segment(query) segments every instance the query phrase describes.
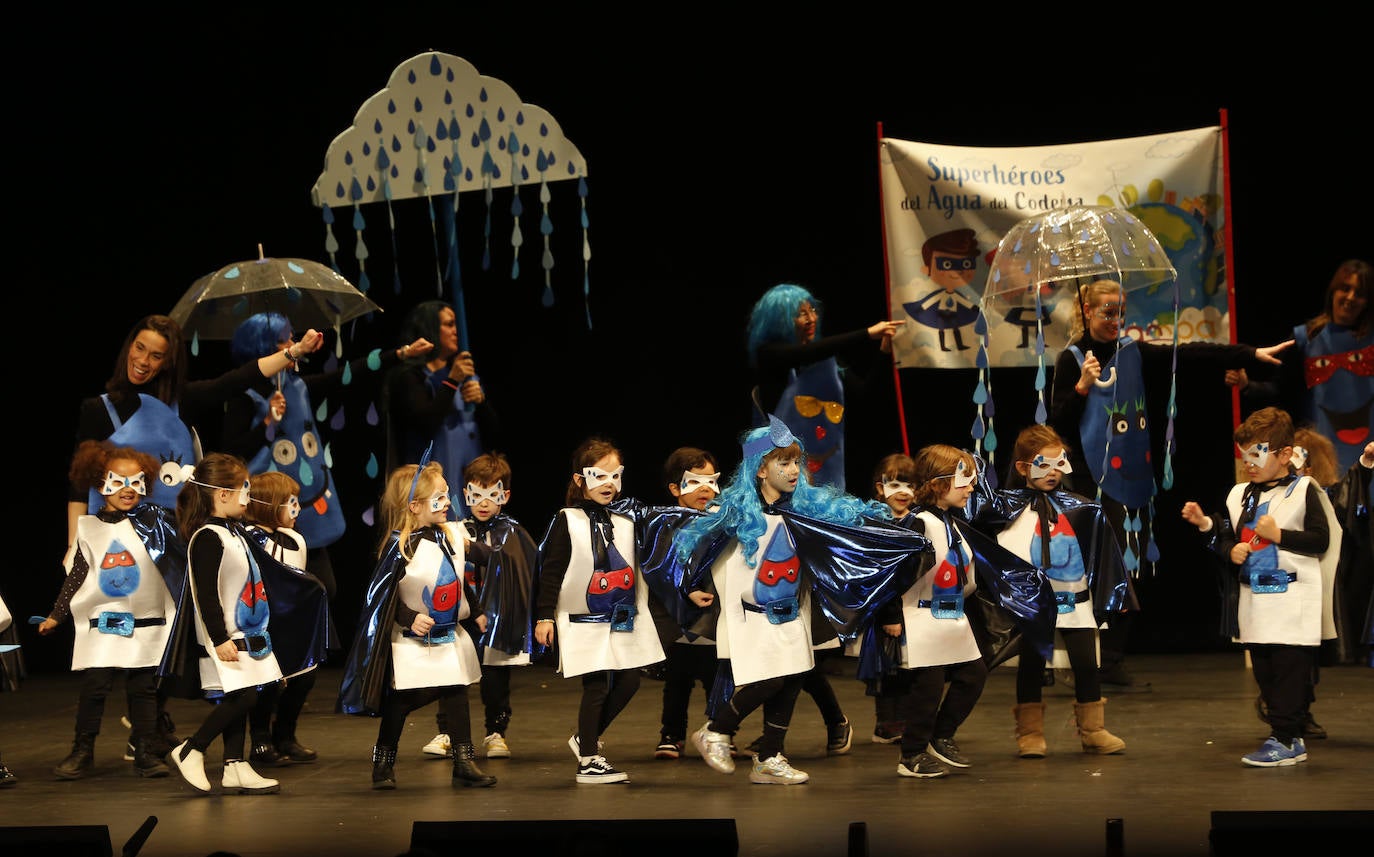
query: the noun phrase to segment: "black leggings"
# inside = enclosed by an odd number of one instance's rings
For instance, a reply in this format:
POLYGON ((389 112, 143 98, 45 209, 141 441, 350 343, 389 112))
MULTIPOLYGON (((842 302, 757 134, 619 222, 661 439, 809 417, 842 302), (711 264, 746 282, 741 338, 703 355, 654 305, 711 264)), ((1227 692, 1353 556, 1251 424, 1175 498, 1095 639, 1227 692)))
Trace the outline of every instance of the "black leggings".
POLYGON ((261 688, 258 700, 250 714, 250 731, 253 744, 273 744, 295 739, 299 717, 308 696, 316 681, 316 669, 306 672, 261 688))
POLYGON ((578 736, 582 757, 598 755, 597 742, 600 737, 626 706, 637 691, 640 683, 640 673, 638 669, 588 672, 581 677, 583 690, 578 715, 578 736))
POLYGON ((116 677, 122 674, 124 678, 126 700, 130 722, 132 726, 131 740, 136 743, 141 738, 150 737, 156 733, 157 707, 154 667, 130 669, 114 667, 93 667, 82 670, 84 676, 77 707, 76 728, 77 733, 99 734, 106 700, 112 692, 116 677))
MULTIPOLYGON (((1101 698, 1100 676, 1098 672, 1096 646, 1096 628, 1069 628, 1057 630, 1063 641, 1074 676, 1076 701, 1081 703, 1094 702, 1101 698)), ((1018 703, 1041 702, 1043 693, 1043 674, 1046 662, 1032 644, 1023 636, 1020 646, 1016 679, 1016 697, 1018 703)))
POLYGON ((764 714, 763 734, 760 740, 758 754, 759 759, 767 759, 784 752, 785 737, 799 695, 806 680, 807 672, 763 680, 736 687, 724 706, 717 705, 715 714, 708 725, 710 731, 733 735, 738 731, 741 721, 756 709, 762 706, 764 714))
POLYGON ((408 715, 412 712, 437 700, 443 713, 453 746, 472 744, 471 727, 466 684, 449 686, 388 690, 381 704, 381 721, 376 742, 378 746, 392 750, 397 749, 408 715))
POLYGON ((256 703, 259 694, 258 687, 247 687, 226 694, 214 702, 214 708, 196 732, 187 741, 190 748, 204 753, 215 737, 222 736, 224 745, 224 762, 244 760, 244 747, 249 713, 256 703))

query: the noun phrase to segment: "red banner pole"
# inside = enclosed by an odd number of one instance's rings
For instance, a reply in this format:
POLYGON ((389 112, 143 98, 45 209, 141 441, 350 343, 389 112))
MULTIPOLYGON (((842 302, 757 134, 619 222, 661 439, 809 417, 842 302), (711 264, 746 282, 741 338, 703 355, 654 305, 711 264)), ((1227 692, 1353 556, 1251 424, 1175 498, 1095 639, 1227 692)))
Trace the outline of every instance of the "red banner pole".
MULTIPOLYGON (((891 286, 891 277, 887 243, 882 168, 883 136, 882 121, 876 123, 878 152, 878 183, 879 193, 881 249, 884 269, 885 299, 888 319, 892 319, 891 286)), ((892 356, 893 378, 903 455, 910 455, 910 447, 904 411, 900 370, 895 361, 895 348, 892 356)))
MULTIPOLYGON (((1220 108, 1220 125, 1223 189, 1223 233, 1226 265, 1225 270, 1229 325, 1229 341, 1232 345, 1238 342, 1238 328, 1236 308, 1236 268, 1234 251, 1229 148, 1229 130, 1227 109, 1220 108)), ((1232 387, 1233 428, 1241 424, 1240 387, 1232 387)))

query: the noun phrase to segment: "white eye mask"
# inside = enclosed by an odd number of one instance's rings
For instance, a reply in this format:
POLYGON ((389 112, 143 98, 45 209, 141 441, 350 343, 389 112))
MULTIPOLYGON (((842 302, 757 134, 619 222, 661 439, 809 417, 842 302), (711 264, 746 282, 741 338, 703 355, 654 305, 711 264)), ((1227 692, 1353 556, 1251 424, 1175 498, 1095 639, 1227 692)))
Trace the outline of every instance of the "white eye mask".
POLYGON ((957 464, 955 472, 951 474, 947 474, 934 478, 948 478, 952 477, 953 481, 952 488, 964 488, 976 482, 977 478, 976 472, 971 471, 962 459, 957 464))
POLYGON ((622 465, 614 471, 608 472, 596 467, 584 467, 582 472, 585 488, 589 490, 594 490, 608 483, 613 484, 617 491, 621 488, 624 466, 622 465))
POLYGON ((498 480, 492 488, 485 489, 475 483, 467 483, 464 490, 464 498, 466 505, 470 508, 474 507, 486 499, 499 507, 505 505, 508 499, 508 492, 504 489, 502 480, 498 480))
POLYGON ((704 475, 690 471, 684 471, 679 484, 682 493, 691 493, 703 487, 709 487, 713 494, 719 494, 720 490, 718 484, 719 474, 704 475))
POLYGON ((147 487, 145 475, 142 471, 128 477, 119 476, 112 471, 107 471, 106 477, 100 493, 105 496, 112 496, 126 487, 132 488, 141 496, 147 496, 147 487))
POLYGON ((1266 442, 1253 444, 1241 450, 1243 463, 1260 468, 1265 467, 1271 454, 1270 445, 1266 442))
POLYGON ((1061 449, 1053 459, 1048 459, 1042 454, 1038 454, 1029 463, 1029 476, 1033 479, 1042 479, 1051 472, 1056 470, 1065 475, 1072 474, 1072 469, 1065 450, 1061 449))
POLYGON ((1301 470, 1306 468, 1309 455, 1308 451, 1304 447, 1295 445, 1293 451, 1290 461, 1292 467, 1296 470, 1301 470))
POLYGON ((911 483, 896 479, 885 479, 882 484, 882 490, 884 498, 890 498, 897 495, 904 494, 914 497, 914 489, 911 483))
POLYGON ((292 494, 288 499, 284 505, 290 520, 296 520, 300 514, 301 508, 298 496, 292 494))
POLYGON ((451 504, 451 500, 446 492, 437 492, 428 499, 428 507, 430 512, 437 512, 445 510, 449 508, 451 504))

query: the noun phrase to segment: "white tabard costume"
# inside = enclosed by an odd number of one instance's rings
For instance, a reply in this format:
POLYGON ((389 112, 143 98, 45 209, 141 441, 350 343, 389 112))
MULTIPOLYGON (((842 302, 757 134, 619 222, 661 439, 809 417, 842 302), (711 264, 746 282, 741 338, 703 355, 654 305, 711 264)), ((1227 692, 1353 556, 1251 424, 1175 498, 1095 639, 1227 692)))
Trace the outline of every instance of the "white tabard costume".
POLYGON ((167 587, 162 574, 146 550, 140 537, 126 515, 111 524, 94 515, 83 515, 78 519, 76 538, 64 561, 69 575, 79 551, 89 569, 79 589, 73 594, 69 607, 75 629, 72 670, 107 667, 132 669, 157 666, 165 648, 176 611, 175 599, 167 587))
POLYGON ((612 589, 627 582, 624 569, 596 572, 591 538, 591 522, 586 512, 569 506, 558 513, 569 535, 571 551, 567 569, 563 577, 557 600, 556 630, 560 657, 559 671, 567 678, 596 671, 633 669, 662 661, 665 657, 648 605, 648 588, 639 572, 632 521, 622 515, 610 514, 616 549, 627 563, 633 590, 634 612, 627 623, 622 615, 611 615, 601 602, 602 595, 589 595, 589 588, 603 578, 609 579, 612 589))
POLYGON ((781 515, 765 514, 767 529, 759 540, 758 564, 754 569, 747 566, 739 541, 735 539, 711 568, 715 589, 720 595, 720 611, 716 629, 718 658, 729 658, 736 685, 744 685, 772 678, 808 672, 814 665, 809 584, 799 578, 804 573, 781 515))
POLYGON ((1313 486, 1327 516, 1330 539, 1326 552, 1320 556, 1301 555, 1259 538, 1252 529, 1253 522, 1239 525, 1243 495, 1248 482, 1234 485, 1226 500, 1227 514, 1240 541, 1252 541, 1252 551, 1241 570, 1243 583, 1240 589, 1238 608, 1239 641, 1248 644, 1275 644, 1319 646, 1322 639, 1335 639, 1336 631, 1332 613, 1335 567, 1340 553, 1341 527, 1325 494, 1310 477, 1303 476, 1288 485, 1274 486, 1260 495, 1255 517, 1271 515, 1281 530, 1300 530, 1304 527, 1308 486, 1313 486))
POLYGON ((433 536, 434 528, 424 528, 412 542, 413 554, 397 584, 397 599, 409 608, 434 619, 435 624, 427 636, 417 638, 409 628, 393 623, 390 639, 394 688, 401 690, 414 688, 470 685, 479 682, 481 670, 474 642, 459 622, 472 616, 472 606, 466 598, 461 574, 465 561, 462 537, 455 524, 446 524, 446 537, 442 543, 433 536))
POLYGON ((246 540, 221 524, 207 523, 191 536, 191 546, 200 538, 218 538, 222 546, 222 557, 217 577, 218 604, 200 604, 198 589, 193 580, 190 588, 195 606, 197 640, 208 654, 200 659, 201 687, 206 690, 219 690, 228 693, 248 687, 273 683, 282 678, 282 673, 270 646, 268 596, 246 540), (238 661, 229 662, 220 660, 206 630, 203 615, 208 608, 222 613, 224 626, 240 649, 238 661))
POLYGON ((944 521, 927 510, 916 514, 934 550, 935 564, 902 595, 904 631, 901 647, 901 667, 907 669, 967 662, 983 657, 962 604, 976 591, 972 552, 964 545, 956 552, 948 542, 944 521), (961 575, 965 581, 962 587, 957 586, 961 575))

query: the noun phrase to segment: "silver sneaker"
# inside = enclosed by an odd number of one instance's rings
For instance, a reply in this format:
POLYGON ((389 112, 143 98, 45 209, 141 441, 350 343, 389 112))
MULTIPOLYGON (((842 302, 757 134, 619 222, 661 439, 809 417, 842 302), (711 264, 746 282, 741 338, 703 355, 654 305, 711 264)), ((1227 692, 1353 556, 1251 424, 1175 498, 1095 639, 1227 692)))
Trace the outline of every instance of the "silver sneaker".
POLYGON ((750 783, 761 784, 771 784, 792 785, 803 784, 809 781, 809 775, 805 772, 792 768, 785 756, 779 753, 766 760, 760 760, 757 756, 753 756, 753 763, 749 777, 750 783))
POLYGON ((714 732, 708 729, 709 724, 705 724, 692 735, 692 742, 705 762, 713 769, 719 772, 729 774, 735 771, 735 762, 731 752, 731 735, 714 732))

